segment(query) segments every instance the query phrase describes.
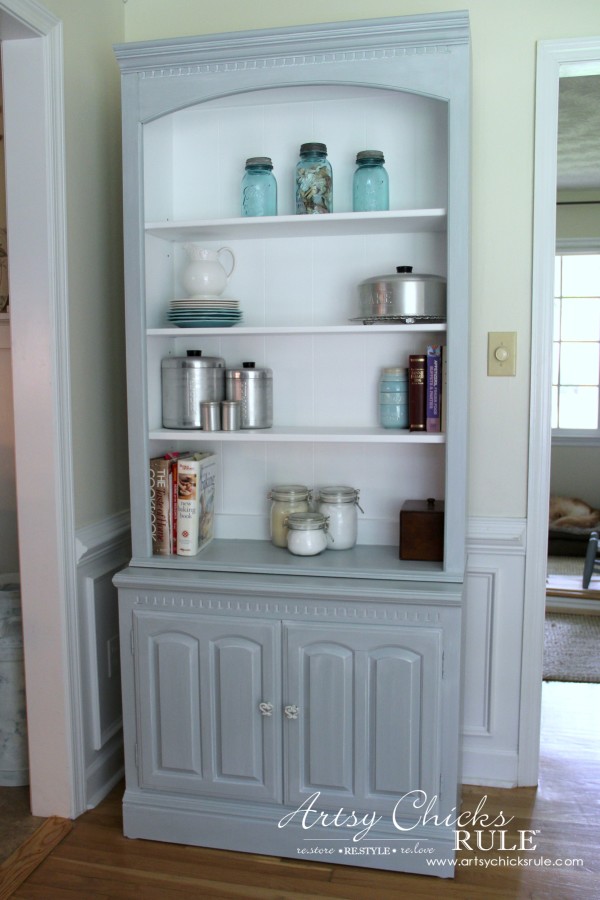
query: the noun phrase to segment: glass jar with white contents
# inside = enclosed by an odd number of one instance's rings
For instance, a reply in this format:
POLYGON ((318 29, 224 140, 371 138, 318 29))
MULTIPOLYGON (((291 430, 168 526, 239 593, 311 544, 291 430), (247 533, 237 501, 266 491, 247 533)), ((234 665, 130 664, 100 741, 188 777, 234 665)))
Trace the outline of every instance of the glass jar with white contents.
POLYGON ((311 493, 307 486, 294 484, 274 486, 267 496, 271 500, 270 521, 270 529, 271 541, 276 547, 287 548, 287 518, 291 513, 308 511, 311 498, 311 493))
POLYGON ((318 497, 318 511, 328 518, 328 548, 336 550, 341 550, 353 548, 357 541, 357 531, 358 525, 357 508, 363 511, 359 504, 359 490, 348 486, 342 485, 338 486, 328 486, 320 489, 318 497))
POLYGON ((302 556, 314 556, 324 551, 328 547, 327 532, 328 523, 326 517, 317 512, 297 512, 289 515, 287 519, 287 546, 289 551, 295 555, 302 556))

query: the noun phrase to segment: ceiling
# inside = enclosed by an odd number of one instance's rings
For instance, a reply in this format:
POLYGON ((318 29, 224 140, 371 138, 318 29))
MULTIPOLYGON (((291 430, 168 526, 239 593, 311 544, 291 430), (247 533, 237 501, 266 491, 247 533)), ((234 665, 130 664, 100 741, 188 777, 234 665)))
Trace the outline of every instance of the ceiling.
POLYGON ((561 77, 559 84, 558 164, 558 189, 582 190, 600 189, 600 74, 587 76, 561 77))

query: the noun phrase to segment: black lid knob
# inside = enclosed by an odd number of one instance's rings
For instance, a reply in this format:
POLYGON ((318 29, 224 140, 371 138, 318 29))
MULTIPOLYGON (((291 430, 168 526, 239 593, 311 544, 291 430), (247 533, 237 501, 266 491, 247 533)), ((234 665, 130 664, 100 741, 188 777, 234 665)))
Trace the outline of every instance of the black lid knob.
POLYGON ((410 266, 397 266, 396 268, 396 272, 399 273, 412 273, 414 267, 410 266))
POLYGON ((201 350, 187 350, 185 354, 189 357, 199 357, 203 354, 201 350))
POLYGON ((252 362, 243 362, 243 368, 247 369, 251 369, 255 368, 255 362, 251 361, 252 362))

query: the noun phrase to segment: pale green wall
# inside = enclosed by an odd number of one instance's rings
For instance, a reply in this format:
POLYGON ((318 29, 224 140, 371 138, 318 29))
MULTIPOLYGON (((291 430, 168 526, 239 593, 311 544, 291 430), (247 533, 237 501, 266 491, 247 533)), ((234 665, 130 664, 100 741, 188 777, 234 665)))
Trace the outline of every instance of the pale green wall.
POLYGON ((283 3, 279 0, 259 0, 253 3, 225 2, 218 4, 201 0, 128 0, 125 9, 126 41, 337 20, 407 15, 467 8, 471 16, 473 69, 472 237, 471 398, 471 438, 470 513, 478 516, 525 516, 526 499, 529 405, 529 359, 531 296, 532 223, 536 41, 600 34, 600 5, 597 0, 550 1, 541 0, 473 0, 459 3, 437 0, 304 0, 302 4, 283 3), (502 379, 486 377, 487 331, 518 331, 517 377, 502 379))
POLYGON ((124 358, 120 105, 120 80, 111 45, 124 40, 124 0, 42 0, 47 8, 63 22, 68 240, 68 272, 75 498, 75 514, 77 527, 95 522, 129 507, 128 492, 124 358))

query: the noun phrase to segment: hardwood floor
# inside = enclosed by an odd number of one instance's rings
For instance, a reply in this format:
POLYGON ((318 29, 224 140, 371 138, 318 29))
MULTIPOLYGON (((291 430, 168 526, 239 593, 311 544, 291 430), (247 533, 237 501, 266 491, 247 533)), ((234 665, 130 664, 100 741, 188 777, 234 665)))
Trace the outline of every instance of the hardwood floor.
MULTIPOLYGON (((600 684, 546 683, 543 688, 543 732, 540 781, 538 787, 507 790, 466 787, 463 793, 463 808, 473 811, 483 796, 487 796, 485 812, 514 817, 507 829, 506 847, 524 830, 536 831, 530 838, 536 850, 477 850, 475 834, 470 839, 474 849, 459 851, 456 877, 452 880, 402 874, 127 839, 121 835, 120 787, 97 808, 75 821, 69 833, 14 892, 0 894, 1 900, 10 896, 24 900, 180 900, 184 897, 274 900, 341 898, 348 900, 390 900, 399 898, 467 898, 471 900, 529 898, 544 900, 597 900, 600 896, 600 850, 597 842, 600 825, 600 684), (581 866, 568 863, 580 859, 581 866)), ((482 832, 482 848, 491 838, 490 829, 482 832)))

